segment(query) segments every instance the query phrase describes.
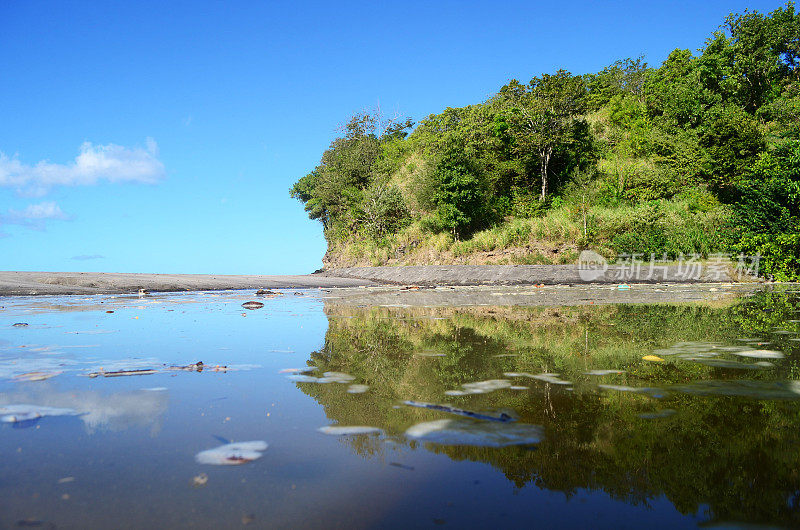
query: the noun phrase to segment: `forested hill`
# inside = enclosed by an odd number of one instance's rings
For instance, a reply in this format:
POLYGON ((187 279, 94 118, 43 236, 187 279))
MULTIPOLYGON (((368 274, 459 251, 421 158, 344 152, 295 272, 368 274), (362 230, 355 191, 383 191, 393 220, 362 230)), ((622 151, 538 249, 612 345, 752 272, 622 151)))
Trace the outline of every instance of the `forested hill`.
POLYGON ((576 75, 563 70, 538 76, 525 83, 513 79, 487 101, 430 115, 415 126, 409 118, 387 118, 373 111, 353 115, 312 172, 296 181, 290 193, 304 203, 309 216, 322 222, 328 246, 325 266, 444 263, 573 263, 581 249, 593 249, 608 257, 635 254, 676 257, 682 254, 742 253, 762 255, 761 272, 780 280, 800 279, 800 13, 791 2, 766 15, 756 12, 729 15, 697 53, 676 48, 660 66, 649 66, 643 58, 621 60, 594 74, 576 75))

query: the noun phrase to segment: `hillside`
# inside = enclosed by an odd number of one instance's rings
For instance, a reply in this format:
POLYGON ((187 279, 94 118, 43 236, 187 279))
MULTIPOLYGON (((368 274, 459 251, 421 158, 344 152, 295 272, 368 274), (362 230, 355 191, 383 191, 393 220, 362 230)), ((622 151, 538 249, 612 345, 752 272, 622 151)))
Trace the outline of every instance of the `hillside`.
POLYGON ((409 118, 388 118, 370 110, 355 114, 325 152, 316 168, 293 185, 291 195, 303 202, 310 218, 321 221, 329 248, 324 259, 326 268, 369 265, 436 264, 538 264, 575 262, 581 249, 593 249, 611 260, 633 255, 673 260, 683 255, 737 254, 762 255, 760 273, 781 280, 798 280, 800 275, 800 18, 791 2, 766 15, 755 12, 731 14, 696 53, 676 48, 658 68, 648 65, 643 58, 621 60, 594 74, 575 75, 563 70, 534 77, 526 84, 513 79, 488 100, 462 108, 448 108, 415 124, 409 118))

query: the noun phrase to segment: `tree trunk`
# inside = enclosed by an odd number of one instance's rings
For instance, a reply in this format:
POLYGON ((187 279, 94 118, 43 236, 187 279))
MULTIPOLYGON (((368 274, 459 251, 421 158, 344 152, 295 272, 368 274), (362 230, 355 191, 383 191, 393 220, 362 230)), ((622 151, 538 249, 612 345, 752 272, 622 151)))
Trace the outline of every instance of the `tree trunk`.
POLYGON ((546 199, 548 187, 547 184, 547 170, 549 162, 552 152, 552 147, 548 146, 548 147, 542 149, 540 153, 540 165, 541 179, 542 183, 540 201, 544 201, 546 199))

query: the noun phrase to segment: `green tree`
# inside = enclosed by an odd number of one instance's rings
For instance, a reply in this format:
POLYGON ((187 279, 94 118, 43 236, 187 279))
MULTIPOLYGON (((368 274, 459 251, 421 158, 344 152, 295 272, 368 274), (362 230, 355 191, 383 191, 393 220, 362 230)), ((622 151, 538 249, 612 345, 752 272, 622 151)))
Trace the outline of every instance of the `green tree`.
MULTIPOLYGON (((342 136, 335 139, 323 154, 320 163, 312 172, 298 180, 290 190, 290 195, 304 203, 310 218, 320 220, 324 226, 327 236, 333 231, 351 232, 357 229, 357 224, 363 220, 365 190, 369 189, 375 178, 374 168, 386 143, 401 140, 413 124, 410 119, 386 118, 377 111, 365 111, 354 114, 341 129, 342 136)), ((394 223, 388 221, 376 230, 381 233, 394 223)), ((374 198, 376 194, 371 192, 368 196, 374 198)), ((374 199, 370 208, 374 209, 374 199)), ((398 210, 389 208, 393 213, 398 210)))
POLYGON ((614 97, 620 95, 630 95, 640 99, 643 97, 646 80, 651 72, 642 55, 635 59, 629 58, 615 62, 598 73, 585 75, 585 80, 587 93, 586 100, 588 109, 594 111, 604 106, 614 97))
POLYGON ((451 231, 455 237, 462 237, 480 226, 486 220, 488 192, 486 180, 479 167, 459 147, 451 147, 439 157, 430 177, 431 195, 432 202, 435 206, 433 221, 435 229, 451 231))
POLYGON ((579 76, 575 76, 564 70, 560 70, 553 75, 547 74, 532 79, 527 87, 514 80, 502 88, 499 95, 511 109, 509 114, 514 120, 515 148, 520 157, 528 157, 533 153, 538 163, 538 171, 541 182, 540 200, 545 201, 548 191, 548 170, 551 158, 555 149, 574 140, 573 132, 580 116, 586 110, 586 89, 584 79, 579 76))

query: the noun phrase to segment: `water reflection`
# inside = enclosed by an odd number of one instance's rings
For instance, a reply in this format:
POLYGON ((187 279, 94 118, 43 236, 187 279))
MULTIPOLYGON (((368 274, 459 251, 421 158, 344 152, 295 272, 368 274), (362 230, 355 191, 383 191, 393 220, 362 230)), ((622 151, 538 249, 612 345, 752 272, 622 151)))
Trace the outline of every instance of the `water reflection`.
MULTIPOLYGON (((2 301, 8 309, 0 317, 5 343, 0 344, 0 417, 18 414, 28 430, 0 424, 0 528, 31 520, 63 527, 220 528, 252 523, 262 527, 414 527, 445 523, 455 527, 492 526, 581 527, 605 517, 598 526, 678 526, 732 521, 797 527, 800 420, 797 293, 768 292, 738 301, 730 296, 700 305, 584 305, 579 307, 509 306, 357 308, 343 292, 265 298, 262 310, 242 312, 247 293, 155 295, 142 301, 124 297, 64 298, 2 301)), ((368 290, 358 290, 357 302, 369 298, 368 290)), ((381 296, 390 300, 396 295, 387 287, 381 296)), ((485 300, 502 301, 485 289, 485 300)))
POLYGON ((168 404, 168 391, 164 388, 155 388, 125 392, 103 393, 96 391, 61 391, 49 386, 44 386, 40 383, 33 388, 0 394, 0 414, 4 414, 5 409, 20 405, 32 405, 38 407, 52 407, 60 409, 71 410, 84 424, 87 431, 91 433, 99 429, 117 431, 133 427, 149 427, 152 433, 157 433, 168 404))
MULTIPOLYGON (((448 455, 454 461, 484 462, 498 469, 517 487, 535 486, 572 495, 581 490, 598 490, 627 503, 647 505, 664 495, 682 514, 697 514, 711 520, 800 525, 800 432, 797 427, 800 416, 800 373, 797 322, 790 322, 798 309, 795 293, 767 292, 731 305, 569 307, 565 308, 474 307, 470 308, 358 308, 328 304, 325 309, 330 321, 323 348, 312 353, 307 365, 319 372, 347 372, 371 391, 353 396, 339 385, 320 385, 299 380, 296 386, 323 406, 328 419, 342 425, 370 425, 382 429, 392 443, 448 455), (505 445, 496 431, 513 425, 524 426, 536 449, 475 447, 505 445), (502 409, 512 412, 519 423, 480 421, 480 414, 495 414, 502 409), (452 419, 448 407, 476 412, 472 419, 452 419), (399 406, 404 402, 448 403, 446 408, 399 406), (655 352, 666 357, 662 363, 641 360, 655 352), (749 357, 769 358, 759 363, 742 363, 749 357), (513 386, 518 380, 529 387, 526 391, 513 386)), ((379 454, 374 440, 348 439, 353 451, 364 456, 379 454)))

